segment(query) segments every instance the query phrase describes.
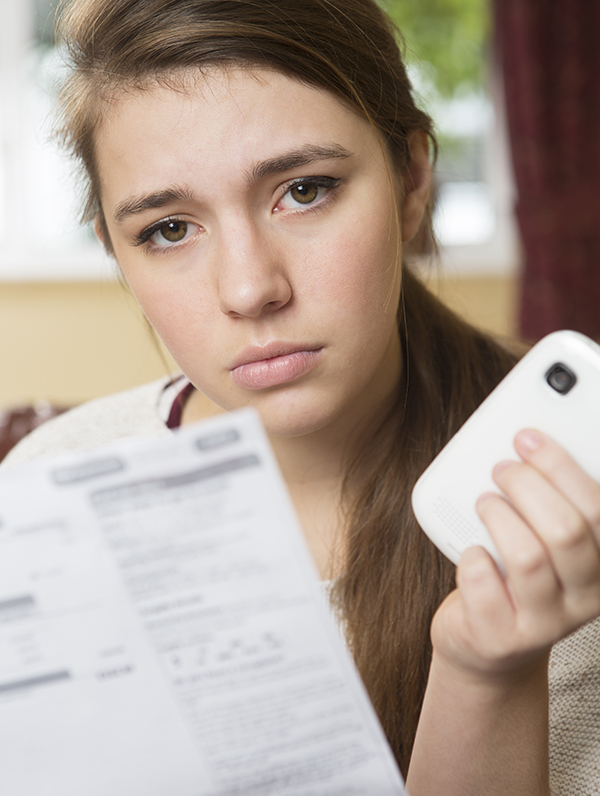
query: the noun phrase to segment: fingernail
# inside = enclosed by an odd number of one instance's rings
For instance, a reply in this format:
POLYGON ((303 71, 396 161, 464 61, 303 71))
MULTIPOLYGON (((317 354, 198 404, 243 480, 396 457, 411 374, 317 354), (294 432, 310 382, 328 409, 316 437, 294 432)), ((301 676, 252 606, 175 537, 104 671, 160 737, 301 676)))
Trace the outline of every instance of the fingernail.
POLYGON ((479 496, 476 502, 476 507, 478 507, 487 501, 493 498, 497 497, 497 493, 491 492, 484 493, 479 496))
POLYGON ((532 452, 538 449, 542 445, 543 441, 542 435, 535 431, 531 430, 527 430, 519 433, 518 438, 519 445, 527 451, 532 452))
POLYGON ((496 464, 493 470, 493 475, 496 476, 508 467, 516 463, 510 460, 506 460, 500 462, 496 464))

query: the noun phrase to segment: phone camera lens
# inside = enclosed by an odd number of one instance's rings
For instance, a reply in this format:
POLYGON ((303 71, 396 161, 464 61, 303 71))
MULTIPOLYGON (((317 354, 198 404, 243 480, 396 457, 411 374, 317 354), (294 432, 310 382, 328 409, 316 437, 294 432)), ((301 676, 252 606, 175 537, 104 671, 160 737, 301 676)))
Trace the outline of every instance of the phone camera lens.
POLYGON ((562 363, 555 363, 546 374, 546 380, 551 387, 560 394, 564 395, 570 391, 575 384, 577 379, 574 373, 562 363))

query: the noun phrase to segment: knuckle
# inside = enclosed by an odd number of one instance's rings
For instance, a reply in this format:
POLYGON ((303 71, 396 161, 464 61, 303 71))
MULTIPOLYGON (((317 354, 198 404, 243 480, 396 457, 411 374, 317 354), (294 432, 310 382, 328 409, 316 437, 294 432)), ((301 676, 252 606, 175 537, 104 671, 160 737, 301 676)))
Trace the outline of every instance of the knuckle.
POLYGON ((527 577, 535 574, 539 572, 548 565, 548 558, 542 546, 533 544, 516 550, 513 556, 513 566, 521 575, 527 577))
POLYGON ((562 519, 564 520, 557 524, 550 536, 558 548, 566 550, 576 548, 586 543, 589 537, 589 530, 586 522, 578 515, 562 519))

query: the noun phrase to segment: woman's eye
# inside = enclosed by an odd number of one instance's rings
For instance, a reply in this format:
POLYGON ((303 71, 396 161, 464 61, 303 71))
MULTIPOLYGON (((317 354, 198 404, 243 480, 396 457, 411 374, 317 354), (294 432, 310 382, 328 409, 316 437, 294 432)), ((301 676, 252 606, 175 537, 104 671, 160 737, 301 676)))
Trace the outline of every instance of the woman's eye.
POLYGON ((313 184, 307 183, 304 183, 295 185, 290 189, 289 193, 292 199, 302 204, 309 204, 315 201, 319 195, 319 188, 313 184))
POLYGON ((278 209, 296 209, 320 203, 326 196, 330 190, 336 187, 340 181, 336 179, 323 177, 313 180, 309 180, 299 181, 290 186, 284 194, 278 204, 278 209))
POLYGON ((189 237, 197 231, 198 226, 189 222, 174 219, 176 220, 166 221, 146 238, 152 244, 157 247, 166 248, 173 244, 180 243, 189 237))

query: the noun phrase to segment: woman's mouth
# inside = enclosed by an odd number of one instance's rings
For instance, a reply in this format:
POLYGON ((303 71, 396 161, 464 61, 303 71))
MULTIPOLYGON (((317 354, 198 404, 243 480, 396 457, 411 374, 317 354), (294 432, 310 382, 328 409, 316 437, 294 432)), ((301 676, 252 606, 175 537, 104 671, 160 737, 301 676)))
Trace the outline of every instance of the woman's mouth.
POLYGON ((237 386, 247 390, 259 390, 284 384, 295 380, 305 375, 315 368, 321 356, 322 348, 296 350, 280 354, 270 355, 265 351, 248 351, 242 358, 242 363, 231 370, 232 376, 237 386))

